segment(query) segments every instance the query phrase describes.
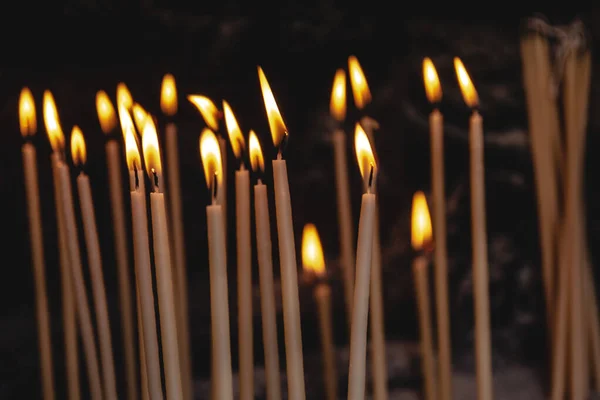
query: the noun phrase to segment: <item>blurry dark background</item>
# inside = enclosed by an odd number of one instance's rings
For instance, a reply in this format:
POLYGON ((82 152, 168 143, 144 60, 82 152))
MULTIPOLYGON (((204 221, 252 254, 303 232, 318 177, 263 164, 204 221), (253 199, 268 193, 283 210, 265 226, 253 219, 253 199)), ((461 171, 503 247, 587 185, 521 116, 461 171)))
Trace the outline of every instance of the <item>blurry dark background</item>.
MULTIPOLYGON (((40 397, 34 297, 21 162, 17 107, 20 88, 30 86, 40 112, 43 90, 53 91, 65 134, 77 123, 84 132, 88 150, 86 172, 90 175, 103 254, 118 377, 122 385, 120 321, 105 165, 104 140, 95 111, 95 93, 102 88, 114 99, 117 82, 126 82, 135 100, 163 121, 159 106, 160 81, 166 72, 175 74, 180 106, 176 119, 179 131, 185 234, 187 251, 194 372, 200 382, 209 375, 209 291, 204 207, 209 201, 198 151, 198 136, 205 123, 184 95, 201 94, 230 103, 244 132, 257 130, 267 159, 275 157, 255 68, 262 65, 291 134, 287 154, 297 248, 304 223, 313 222, 318 226, 333 280, 336 340, 341 348, 347 340, 338 258, 337 220, 332 155, 327 126, 330 90, 335 69, 346 66, 349 54, 358 56, 373 94, 372 116, 382 124, 374 143, 381 162, 380 193, 386 334, 391 343, 411 343, 417 339, 409 234, 410 202, 415 190, 430 191, 428 117, 430 107, 425 98, 421 74, 421 58, 431 56, 439 72, 444 92, 441 108, 446 120, 445 151, 454 367, 468 375, 472 369, 472 310, 467 128, 468 110, 459 95, 451 58, 461 56, 479 92, 486 133, 486 185, 492 319, 495 371, 519 364, 535 369, 547 363, 538 245, 536 203, 522 83, 519 43, 523 20, 535 10, 506 10, 501 14, 454 11, 441 16, 400 14, 377 1, 355 6, 331 1, 310 3, 283 2, 260 9, 242 2, 225 1, 202 7, 184 2, 143 0, 122 2, 92 0, 41 6, 21 2, 13 14, 3 14, 0 29, 4 44, 0 66, 0 122, 6 143, 0 148, 4 269, 0 289, 0 399, 40 397)), ((49 145, 39 111, 37 145, 57 389, 64 391, 58 260, 49 145)), ((587 225, 593 261, 598 257, 595 247, 600 237, 600 192, 593 176, 600 120, 593 112, 598 106, 597 62, 595 55, 592 82, 586 182, 587 225)), ((318 330, 310 287, 301 286, 304 350, 307 357, 319 353, 318 330)), ((233 364, 237 365, 235 239, 230 233, 230 299, 233 364)), ((563 12, 546 14, 552 24, 565 24, 580 16, 597 41, 600 13, 563 12)), ((357 224, 361 189, 358 169, 349 147, 349 159, 354 217, 357 224)), ((263 355, 257 285, 254 334, 256 363, 261 366, 263 355)), ((390 371, 390 387, 419 387, 419 376, 390 371)), ((233 186, 228 187, 230 232, 234 231, 233 186)), ((349 125, 356 115, 349 90, 349 125)), ((283 354, 282 320, 279 313, 280 345, 283 354)), ((229 170, 236 166, 229 148, 229 170)), ((277 250, 274 246, 275 273, 278 277, 277 250)), ((320 368, 307 369, 307 374, 319 374, 320 368)), ((535 378, 545 379, 543 367, 535 378)), ((268 169, 265 182, 272 184, 268 169)))

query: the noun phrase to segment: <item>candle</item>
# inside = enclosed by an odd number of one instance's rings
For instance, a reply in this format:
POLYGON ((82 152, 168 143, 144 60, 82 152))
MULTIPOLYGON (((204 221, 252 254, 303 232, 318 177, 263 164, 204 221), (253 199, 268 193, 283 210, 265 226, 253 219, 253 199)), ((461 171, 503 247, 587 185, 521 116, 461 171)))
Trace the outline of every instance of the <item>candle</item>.
POLYGON ((217 193, 222 183, 221 158, 219 143, 214 133, 206 127, 200 137, 200 153, 204 169, 207 184, 212 196, 212 204, 207 207, 207 227, 208 237, 211 310, 212 363, 214 370, 212 374, 212 398, 222 400, 233 400, 230 336, 226 256, 225 237, 223 222, 223 207, 217 203, 217 193))
POLYGON ((126 157, 130 181, 130 194, 132 213, 132 229, 135 272, 136 270, 136 288, 138 292, 138 311, 141 315, 141 326, 144 350, 140 352, 140 357, 144 356, 146 373, 148 378, 148 389, 151 400, 162 400, 163 396, 157 333, 151 265, 144 177, 141 171, 141 160, 135 134, 133 122, 129 113, 125 108, 119 107, 119 114, 123 131, 126 153, 126 157))
POLYGON ((365 395, 367 330, 369 309, 369 297, 371 260, 373 247, 373 238, 375 226, 376 202, 376 196, 371 191, 376 176, 376 165, 371 145, 367 136, 360 124, 356 124, 355 133, 355 150, 360 171, 366 186, 366 191, 362 197, 357 244, 356 265, 356 274, 353 305, 348 382, 348 400, 363 400, 365 395))
MULTIPOLYGON (((429 119, 431 150, 431 174, 433 205, 433 233, 435 240, 435 248, 434 252, 435 266, 434 278, 435 286, 435 302, 437 321, 437 329, 439 360, 439 378, 440 388, 439 395, 441 400, 452 400, 452 370, 449 303, 446 234, 446 209, 445 200, 444 175, 443 117, 437 106, 430 114, 429 119)), ((435 104, 440 103, 442 96, 442 90, 436 69, 430 58, 424 58, 423 63, 423 75, 427 97, 430 103, 435 104)))
POLYGON ((429 256, 426 247, 431 247, 432 226, 425 196, 421 191, 414 193, 412 207, 411 232, 411 242, 413 249, 420 253, 413 261, 413 270, 415 282, 415 289, 417 300, 417 312, 419 320, 421 355, 421 364, 424 381, 424 387, 425 399, 430 400, 435 400, 439 398, 437 394, 434 353, 432 335, 429 295, 429 281, 428 274, 429 256))
MULTIPOLYGON (((263 339, 265 366, 267 400, 281 400, 281 390, 277 333, 275 297, 273 277, 273 266, 268 201, 266 185, 259 178, 254 188, 255 218, 257 254, 259 273, 259 277, 263 339)), ((264 159, 259 140, 254 131, 250 130, 248 143, 250 163, 253 171, 259 174, 264 173, 264 159)))
POLYGON ((246 168, 244 161, 245 141, 235 116, 229 104, 223 100, 224 119, 233 151, 240 164, 239 168, 235 173, 237 259, 238 303, 238 324, 240 395, 241 400, 254 400, 253 329, 252 296, 252 271, 250 221, 250 192, 249 172, 246 168))
MULTIPOLYGON (((187 270, 186 265, 181 193, 177 126, 171 121, 166 124, 165 131, 165 143, 166 161, 169 168, 166 169, 168 190, 167 191, 169 211, 170 234, 172 249, 172 255, 175 273, 174 282, 176 289, 176 303, 178 340, 184 398, 189 400, 193 395, 191 348, 189 332, 188 294, 187 270)), ((161 96, 160 100, 162 113, 171 118, 176 114, 178 105, 176 85, 173 75, 167 73, 163 78, 161 89, 161 96)))
POLYGON ((292 212, 286 161, 281 156, 287 141, 288 131, 281 116, 268 82, 260 66, 258 72, 264 102, 273 141, 278 151, 277 159, 273 161, 273 172, 279 246, 284 326, 288 388, 288 399, 297 400, 305 398, 304 372, 297 277, 297 267, 292 212))
POLYGON ((31 258, 33 269, 35 289, 36 315, 38 326, 38 342, 40 357, 42 392, 44 400, 54 400, 55 396, 52 359, 52 350, 50 330, 50 319, 46 286, 46 281, 42 227, 36 155, 36 148, 31 142, 31 138, 37 131, 36 111, 33 96, 29 88, 24 87, 21 92, 19 100, 19 113, 20 131, 26 141, 22 147, 23 167, 28 213, 29 230, 31 246, 31 258))
POLYGON ((482 117, 477 110, 479 101, 476 90, 461 60, 455 57, 454 63, 462 94, 466 104, 473 109, 469 128, 471 175, 471 205, 473 260, 473 281, 475 325, 476 369, 478 400, 489 400, 493 398, 491 351, 489 289, 487 243, 485 205, 485 184, 484 180, 483 127, 482 117))
MULTIPOLYGON (((121 156, 118 141, 110 137, 106 142, 105 148, 106 152, 113 233, 119 292, 119 300, 121 315, 122 336, 127 387, 127 398, 131 400, 137 399, 136 381, 137 381, 134 341, 134 328, 130 272, 129 271, 128 238, 126 230, 121 171, 121 156)), ((110 135, 115 129, 117 122, 114 108, 106 92, 100 90, 96 95, 96 107, 101 129, 106 135, 110 135)))
POLYGON ((354 248, 352 243, 353 237, 353 228, 350 195, 346 148, 346 136, 341 125, 346 116, 346 77, 343 69, 338 69, 335 74, 330 103, 330 112, 332 116, 339 124, 332 134, 332 140, 334 151, 334 159, 338 216, 341 264, 342 268, 347 317, 349 328, 351 325, 352 298, 354 283, 354 248))
POLYGON ((306 224, 303 230, 302 243, 302 263, 308 281, 314 281, 314 294, 317 307, 320 330, 324 373, 323 380, 327 400, 337 400, 337 376, 335 364, 335 350, 334 346, 331 309, 331 290, 328 284, 324 280, 326 275, 323 251, 319 235, 316 227, 312 224, 306 224))

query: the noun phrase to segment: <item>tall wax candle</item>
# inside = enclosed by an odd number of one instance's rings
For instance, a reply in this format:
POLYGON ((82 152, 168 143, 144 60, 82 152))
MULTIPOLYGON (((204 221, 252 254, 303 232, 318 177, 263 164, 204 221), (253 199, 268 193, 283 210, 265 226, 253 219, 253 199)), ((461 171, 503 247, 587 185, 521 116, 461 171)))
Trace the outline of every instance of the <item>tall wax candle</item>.
POLYGON ((280 262, 286 355, 286 362, 288 386, 288 399, 293 400, 300 400, 305 399, 305 388, 299 301, 297 277, 297 267, 291 203, 286 161, 282 157, 282 151, 285 146, 288 133, 265 75, 259 66, 258 71, 261 88, 273 141, 278 150, 277 159, 272 161, 273 169, 274 187, 280 262))
POLYGON ((475 327, 476 369, 478 400, 491 400, 493 396, 493 388, 491 350, 490 310, 486 222, 485 199, 483 124, 481 115, 476 110, 479 101, 477 93, 465 68, 460 59, 455 58, 454 63, 458 79, 464 99, 468 106, 474 109, 470 121, 469 131, 470 155, 471 213, 473 257, 472 261, 474 301, 475 327))
MULTIPOLYGON (((258 261, 263 340, 265 369, 266 391, 267 400, 278 400, 282 399, 279 365, 278 343, 277 334, 275 296, 273 274, 273 266, 269 208, 268 204, 267 187, 259 178, 254 188, 254 198, 257 256, 258 261)), ((259 173, 264 173, 264 159, 258 138, 254 132, 250 130, 249 139, 249 149, 250 161, 253 171, 259 173)))
POLYGON ((37 132, 37 125, 35 105, 31 91, 25 87, 21 92, 19 100, 19 110, 20 132, 27 141, 22 147, 24 181, 26 194, 30 241, 31 245, 31 261, 33 270, 35 290, 36 314, 38 329, 38 343, 40 359, 42 392, 44 400, 54 400, 55 395, 53 371, 50 320, 47 297, 43 239, 36 154, 36 149, 29 139, 37 132))
MULTIPOLYGON (((77 180, 80 208, 82 219, 91 280, 99 339, 100 357, 101 358, 104 393, 107 399, 117 399, 117 391, 115 378, 114 361, 110 325, 104 280, 102 269, 102 261, 90 184, 89 178, 82 168, 77 180)), ((73 162, 76 166, 83 166, 86 161, 86 149, 83 135, 79 127, 75 126, 71 134, 71 150, 73 162)))
POLYGON ((200 153, 205 173, 206 180, 212 196, 212 204, 206 207, 207 219, 211 308, 212 365, 213 369, 212 374, 211 395, 212 399, 232 400, 233 396, 230 337, 226 250, 225 243, 225 235, 223 221, 223 207, 217 203, 216 195, 222 183, 221 157, 219 144, 215 134, 207 127, 200 136, 200 153))

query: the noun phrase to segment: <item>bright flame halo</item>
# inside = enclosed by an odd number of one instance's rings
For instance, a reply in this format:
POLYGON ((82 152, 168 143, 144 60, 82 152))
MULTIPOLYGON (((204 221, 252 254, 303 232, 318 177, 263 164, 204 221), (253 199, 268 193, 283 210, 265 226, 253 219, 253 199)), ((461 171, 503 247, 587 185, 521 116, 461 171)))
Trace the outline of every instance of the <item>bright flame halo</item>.
POLYGON ((411 226, 411 244, 414 250, 420 251, 427 245, 431 243, 432 237, 432 226, 426 198, 422 191, 419 191, 414 194, 412 203, 411 226))
POLYGON ((371 179, 371 172, 374 179, 377 167, 371 144, 367 135, 361 125, 357 122, 355 129, 355 141, 354 141, 357 160, 361 175, 366 186, 369 186, 371 179))
POLYGON ((219 111, 213 101, 209 98, 205 96, 201 95, 190 95, 186 97, 198 110, 203 118, 208 127, 214 131, 217 131, 219 126, 219 111))
POLYGON ((227 101, 223 100, 223 110, 225 122, 229 137, 232 148, 236 158, 241 159, 245 148, 245 141, 238 123, 236 118, 230 106, 227 101))
POLYGON ((104 134, 108 134, 113 131, 116 126, 117 122, 115 110, 111 101, 108 95, 105 91, 102 90, 97 92, 96 97, 96 107, 97 113, 101 128, 104 134))
POLYGON ((430 103, 436 103, 442 100, 442 93, 441 84, 438 76, 437 71, 431 59, 427 57, 423 61, 423 76, 426 94, 427 98, 430 103))
POLYGON ((74 165, 78 166, 82 165, 86 163, 87 157, 86 146, 83 134, 80 128, 76 125, 72 128, 71 137, 71 152, 72 158, 74 165))
POLYGON ((31 91, 28 87, 24 87, 21 91, 19 99, 19 115, 20 131, 23 137, 30 136, 35 134, 37 130, 37 124, 35 104, 33 96, 31 91))
POLYGON ((371 93, 364 72, 356 56, 352 55, 348 59, 348 66, 351 86, 353 94, 354 102, 357 108, 361 111, 372 100, 371 93))
POLYGON ((337 121, 341 122, 345 119, 347 110, 346 95, 346 75, 344 69, 338 69, 335 74, 333 84, 331 95, 330 104, 330 113, 337 121))
POLYGON ((220 186, 222 182, 222 163, 220 146, 217 138, 214 132, 208 128, 205 128, 200 135, 199 145, 200 155, 204 170, 207 186, 213 193, 216 189, 214 186, 216 176, 217 186, 220 186))
POLYGON ((155 175, 160 176, 162 173, 162 168, 159 145, 157 133, 155 125, 151 117, 148 117, 145 122, 142 137, 142 143, 143 155, 147 173, 152 179, 155 175))
POLYGON ((174 76, 171 74, 165 74, 162 81, 161 88, 161 94, 160 101, 161 109, 164 114, 168 116, 172 116, 176 114, 178 106, 176 85, 174 76))
POLYGON ((48 90, 45 90, 43 96, 43 114, 44 122, 47 133, 52 148, 55 152, 64 150, 65 138, 61 127, 57 109, 52 93, 48 90))
POLYGON ((273 142, 276 148, 279 148, 285 136, 289 134, 280 112, 272 91, 265 75, 261 67, 258 67, 258 74, 263 98, 268 120, 273 142))
POLYGON ((250 162, 252 170, 256 172, 261 171, 259 172, 264 172, 264 159, 260 143, 258 138, 256 134, 253 130, 250 130, 249 135, 249 148, 250 162))
POLYGON ((316 226, 311 223, 304 225, 302 239, 302 259, 303 269, 307 272, 314 274, 321 277, 325 272, 325 263, 322 245, 316 226))
POLYGON ((476 108, 479 104, 479 99, 478 94, 470 77, 462 61, 458 57, 454 57, 454 65, 457 77, 462 95, 465 102, 470 108, 476 108))
POLYGON ((133 103, 133 99, 131 94, 128 88, 125 83, 121 82, 117 85, 116 95, 117 97, 117 109, 123 107, 128 110, 132 107, 133 103))

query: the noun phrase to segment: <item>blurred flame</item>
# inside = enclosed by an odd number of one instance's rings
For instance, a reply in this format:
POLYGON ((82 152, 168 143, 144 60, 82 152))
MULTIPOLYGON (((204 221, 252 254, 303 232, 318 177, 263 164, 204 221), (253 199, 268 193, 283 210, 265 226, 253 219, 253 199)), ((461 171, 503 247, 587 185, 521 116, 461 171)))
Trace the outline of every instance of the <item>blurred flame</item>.
POLYGON ((147 117, 144 126, 142 136, 142 143, 143 155, 147 173, 151 178, 154 174, 161 175, 162 173, 162 169, 159 146, 156 128, 151 117, 147 117))
POLYGON ((56 152, 64 149, 65 141, 64 135, 61 127, 55 102, 52 94, 49 90, 45 90, 43 96, 43 116, 46 129, 52 149, 56 152))
POLYGON ((135 170, 139 170, 141 167, 141 159, 137 141, 135 135, 135 131, 132 124, 124 128, 123 133, 125 142, 126 158, 128 169, 132 171, 135 170))
POLYGON ((142 133, 145 125, 146 120, 149 116, 149 115, 145 109, 138 103, 134 103, 131 110, 133 115, 133 119, 135 124, 135 126, 138 132, 142 133))
POLYGON ((322 276, 325 272, 325 263, 321 241, 317 229, 314 224, 309 223, 304 226, 302 238, 302 259, 303 269, 308 272, 314 273, 315 275, 322 276))
POLYGON ((412 204, 411 231, 411 243, 414 250, 422 250, 424 246, 431 242, 432 234, 432 226, 428 207, 426 197, 422 191, 419 191, 414 194, 412 204))
POLYGON ((19 102, 19 113, 20 131, 23 136, 29 136, 35 134, 37 130, 37 125, 35 105, 34 99, 31 91, 28 87, 24 87, 20 93, 19 102))
POLYGON ((348 58, 348 64, 350 79, 353 95, 355 105, 361 111, 372 99, 370 90, 366 78, 358 60, 354 55, 353 55, 348 58))
POLYGON ((125 106, 121 106, 119 107, 118 108, 118 113, 120 124, 122 131, 123 135, 125 136, 128 130, 132 130, 134 134, 134 139, 135 137, 135 127, 130 113, 127 108, 123 107, 125 106))
POLYGON ((205 128, 201 134, 199 144, 201 158, 204 170, 207 187, 213 192, 215 188, 213 187, 215 175, 217 179, 217 185, 221 185, 223 177, 222 176, 222 165, 220 145, 214 132, 208 128, 205 128))
POLYGON ((338 69, 335 74, 334 79, 330 102, 330 113, 337 121, 341 122, 345 119, 346 115, 347 108, 346 99, 346 77, 344 69, 338 69))
POLYGON ((201 114, 204 120, 208 127, 215 131, 218 130, 218 126, 219 112, 216 106, 211 99, 205 96, 201 95, 189 95, 187 98, 191 103, 195 105, 201 114))
POLYGON ((258 67, 258 71, 260 84, 271 133, 274 145, 278 149, 284 137, 284 136, 288 134, 287 129, 281 115, 267 79, 261 67, 258 67))
POLYGON ((355 151, 361 175, 364 181, 368 183, 370 176, 372 169, 375 175, 376 165, 374 154, 370 142, 366 133, 360 124, 357 122, 355 129, 355 151))
POLYGON ((99 120, 103 133, 107 134, 113 131, 116 126, 117 122, 115 110, 109 97, 105 91, 102 90, 97 92, 96 97, 96 107, 99 120))
POLYGON ((133 103, 133 99, 131 94, 125 83, 122 82, 117 85, 117 109, 123 107, 128 110, 132 107, 133 103))
POLYGON ((235 116, 229 104, 223 99, 223 109, 225 122, 232 148, 236 158, 240 159, 243 155, 243 151, 245 148, 245 141, 235 116))
POLYGON ((86 146, 83 134, 80 128, 76 125, 72 128, 71 137, 71 153, 73 162, 75 166, 86 164, 86 146))
POLYGON ((168 116, 173 116, 177 111, 178 104, 177 99, 177 93, 175 79, 172 74, 165 74, 162 81, 160 103, 162 112, 168 116))
POLYGON ((264 172, 264 159, 260 143, 256 134, 253 130, 250 130, 249 137, 249 146, 250 162, 252 170, 256 172, 260 170, 260 172, 264 172))
POLYGON ((423 76, 426 94, 428 99, 430 103, 436 103, 440 101, 442 97, 442 91, 440 82, 435 66, 430 58, 426 57, 423 61, 423 76))
POLYGON ((464 100, 467 105, 472 108, 477 107, 479 103, 478 93, 477 92, 468 73, 461 60, 457 56, 454 59, 454 64, 461 92, 464 100))

